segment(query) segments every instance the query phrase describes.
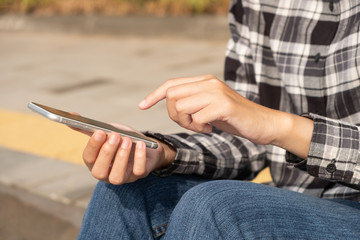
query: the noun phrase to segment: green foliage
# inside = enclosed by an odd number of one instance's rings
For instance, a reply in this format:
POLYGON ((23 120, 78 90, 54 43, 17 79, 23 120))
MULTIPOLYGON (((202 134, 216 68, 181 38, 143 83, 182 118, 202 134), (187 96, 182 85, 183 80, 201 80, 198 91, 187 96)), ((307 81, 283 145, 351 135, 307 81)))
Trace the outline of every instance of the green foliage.
POLYGON ((17 9, 20 11, 25 12, 31 9, 38 7, 42 5, 48 4, 53 2, 56 0, 0 0, 0 6, 17 6, 17 9))
POLYGON ((204 0, 200 1, 196 0, 187 0, 187 3, 191 8, 194 12, 199 13, 204 12, 206 8, 209 4, 209 3, 213 1, 209 0, 204 0))
POLYGON ((9 4, 17 4, 21 5, 25 7, 33 7, 39 5, 47 4, 52 2, 55 0, 0 0, 0 4, 8 5, 9 4))
POLYGON ((114 0, 120 3, 123 2, 129 2, 137 5, 144 6, 146 3, 152 1, 150 0, 114 0))
POLYGON ((24 9, 31 8, 41 5, 47 4, 52 2, 54 0, 21 0, 21 5, 24 9))

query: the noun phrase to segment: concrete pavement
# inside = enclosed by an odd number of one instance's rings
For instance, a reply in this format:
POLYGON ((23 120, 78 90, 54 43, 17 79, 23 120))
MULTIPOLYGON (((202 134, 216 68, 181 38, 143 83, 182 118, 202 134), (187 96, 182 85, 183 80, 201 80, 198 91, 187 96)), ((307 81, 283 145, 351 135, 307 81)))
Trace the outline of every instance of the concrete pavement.
POLYGON ((222 78, 226 41, 197 40, 173 38, 163 38, 124 36, 120 37, 105 35, 91 35, 55 33, 3 32, 0 35, 0 84, 0 108, 19 111, 27 111, 26 106, 29 101, 33 101, 67 110, 75 111, 87 116, 106 121, 125 123, 139 129, 151 129, 157 131, 171 132, 177 126, 169 120, 165 111, 164 104, 160 104, 151 110, 142 112, 137 109, 137 104, 147 94, 169 78, 210 73, 222 78), (144 118, 152 120, 144 122, 144 118))

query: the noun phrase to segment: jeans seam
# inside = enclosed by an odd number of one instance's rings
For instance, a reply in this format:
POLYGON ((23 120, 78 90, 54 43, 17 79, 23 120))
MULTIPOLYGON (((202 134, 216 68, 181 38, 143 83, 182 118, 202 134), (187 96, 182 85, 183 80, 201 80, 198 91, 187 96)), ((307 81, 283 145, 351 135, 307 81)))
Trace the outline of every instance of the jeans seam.
POLYGON ((162 234, 166 232, 166 230, 165 230, 161 232, 156 234, 157 235, 153 235, 153 238, 155 238, 162 234))
POLYGON ((156 226, 158 227, 152 229, 152 230, 156 230, 157 229, 165 226, 168 225, 167 223, 160 226, 156 226))
MULTIPOLYGON (((157 234, 153 235, 153 238, 155 238, 161 235, 162 234, 163 234, 167 231, 165 230, 161 231, 163 232, 155 233, 157 234)), ((154 231, 155 231, 160 228, 162 228, 168 225, 167 223, 165 224, 164 224, 160 226, 158 226, 152 229, 154 231)))

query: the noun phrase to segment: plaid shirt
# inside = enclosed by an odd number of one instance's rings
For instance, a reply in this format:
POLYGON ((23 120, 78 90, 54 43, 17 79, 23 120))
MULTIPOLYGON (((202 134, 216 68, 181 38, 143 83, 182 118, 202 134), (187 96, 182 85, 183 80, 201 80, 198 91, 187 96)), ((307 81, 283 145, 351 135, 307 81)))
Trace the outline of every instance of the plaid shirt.
POLYGON ((304 1, 294 0, 233 0, 230 5, 229 19, 232 36, 227 47, 225 67, 225 82, 246 98, 267 107, 299 115, 305 114, 314 120, 314 130, 307 159, 300 159, 280 148, 273 146, 256 145, 249 141, 214 129, 212 134, 187 134, 183 133, 164 136, 156 133, 147 133, 174 146, 177 150, 176 159, 170 167, 156 172, 161 175, 177 174, 195 174, 214 179, 220 178, 250 180, 265 167, 269 165, 274 184, 278 187, 322 198, 337 198, 348 199, 360 202, 360 157, 359 153, 360 95, 360 2, 352 0, 308 0, 304 1))

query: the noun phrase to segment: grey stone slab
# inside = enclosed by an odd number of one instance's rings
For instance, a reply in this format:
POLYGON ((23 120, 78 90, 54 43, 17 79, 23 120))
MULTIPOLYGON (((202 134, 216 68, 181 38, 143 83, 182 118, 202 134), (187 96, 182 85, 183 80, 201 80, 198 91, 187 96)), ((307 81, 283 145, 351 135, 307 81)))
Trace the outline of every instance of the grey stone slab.
POLYGON ((57 178, 52 181, 44 182, 45 183, 36 187, 32 188, 33 191, 42 193, 46 193, 47 196, 52 199, 61 201, 65 203, 72 203, 76 202, 76 198, 72 198, 72 193, 86 189, 88 191, 88 195, 90 195, 94 186, 95 186, 97 181, 94 180, 89 173, 83 174, 79 173, 77 174, 69 175, 63 178, 57 178))
POLYGON ((37 195, 26 192, 22 189, 0 185, 0 219, 1 239, 11 240, 26 239, 46 240, 51 239, 65 240, 72 239, 76 239, 77 234, 78 234, 84 212, 84 208, 76 206, 71 206, 50 200, 37 195))
POLYGON ((32 155, 28 154, 24 154, 16 151, 8 150, 4 148, 0 148, 0 161, 1 165, 0 172, 0 179, 3 183, 7 183, 15 185, 23 183, 23 177, 22 173, 27 175, 30 174, 34 177, 36 177, 37 172, 33 172, 28 170, 32 167, 33 164, 39 164, 43 163, 48 160, 43 158, 38 158, 32 155))
POLYGON ((35 187, 42 184, 46 182, 52 181, 54 179, 65 177, 72 173, 75 174, 76 170, 71 166, 63 163, 57 160, 49 159, 36 158, 20 162, 18 158, 20 156, 14 156, 12 161, 18 164, 12 164, 12 167, 7 169, 6 173, 2 174, 2 177, 6 177, 10 181, 15 182, 18 184, 22 184, 27 187, 35 187))
POLYGON ((48 159, 38 156, 10 150, 4 148, 0 148, 0 163, 1 167, 0 174, 0 183, 8 186, 12 186, 23 190, 32 193, 60 202, 76 206, 86 207, 88 201, 96 184, 96 180, 92 178, 86 167, 53 159, 48 159))

